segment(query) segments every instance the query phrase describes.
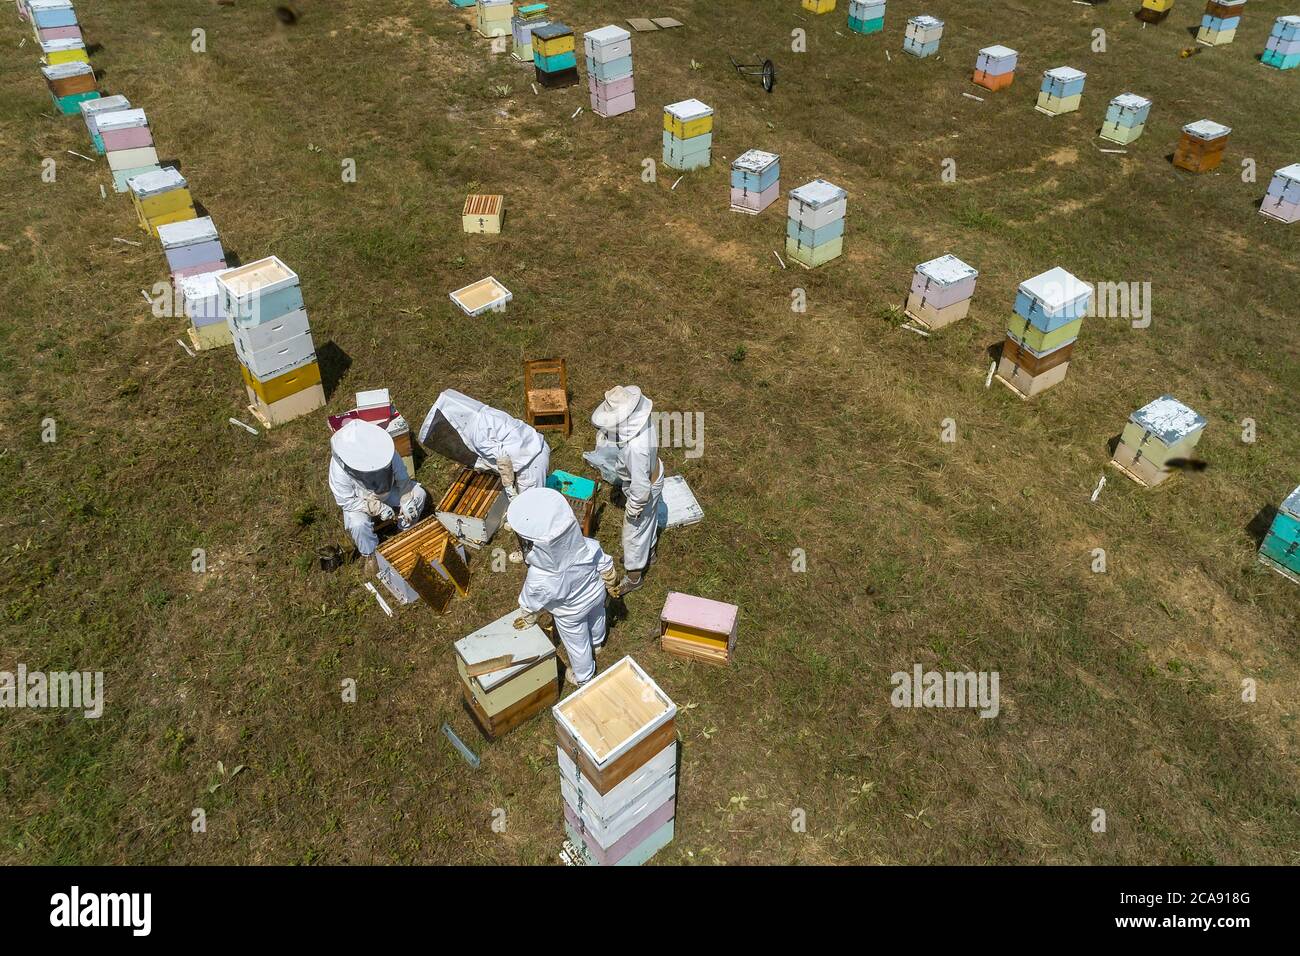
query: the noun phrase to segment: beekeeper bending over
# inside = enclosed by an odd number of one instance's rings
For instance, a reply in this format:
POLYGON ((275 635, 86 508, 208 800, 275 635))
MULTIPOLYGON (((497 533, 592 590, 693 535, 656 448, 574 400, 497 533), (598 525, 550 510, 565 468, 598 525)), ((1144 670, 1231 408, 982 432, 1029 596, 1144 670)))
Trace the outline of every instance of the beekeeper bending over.
POLYGON ((423 513, 428 497, 422 486, 411 478, 395 449, 392 437, 382 428, 372 423, 354 419, 344 424, 331 438, 331 458, 328 476, 330 489, 343 513, 344 525, 364 559, 364 572, 371 575, 376 569, 375 551, 379 543, 374 521, 388 521, 396 518, 403 529, 418 521, 423 513))
POLYGON ((606 593, 612 593, 616 576, 614 563, 595 540, 583 536, 569 502, 557 491, 546 488, 532 488, 521 493, 508 505, 507 518, 515 532, 530 545, 524 560, 528 568, 518 602, 524 614, 515 624, 520 628, 535 623, 542 610, 551 612, 570 661, 565 680, 580 685, 595 676, 595 651, 603 645, 606 635, 606 593))
POLYGON ((594 410, 592 421, 598 430, 595 451, 586 457, 599 466, 605 479, 619 488, 625 497, 624 521, 622 527, 623 563, 626 572, 618 587, 618 594, 625 594, 642 586, 643 576, 651 561, 657 533, 657 520, 664 482, 664 468, 658 457, 657 431, 652 416, 653 403, 643 395, 637 386, 616 386, 605 393, 605 401, 594 410))
POLYGON ((454 390, 444 390, 426 416, 419 435, 421 442, 444 456, 480 471, 496 471, 509 497, 528 489, 544 487, 549 471, 549 448, 541 434, 526 423, 454 390))

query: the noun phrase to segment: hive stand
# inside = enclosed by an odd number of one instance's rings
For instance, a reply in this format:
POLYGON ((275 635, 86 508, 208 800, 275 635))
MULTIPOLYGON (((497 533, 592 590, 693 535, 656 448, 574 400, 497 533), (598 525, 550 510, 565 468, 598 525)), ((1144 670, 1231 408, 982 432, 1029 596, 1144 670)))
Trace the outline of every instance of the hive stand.
POLYGON ((567 436, 571 434, 571 422, 568 398, 566 361, 562 358, 523 361, 526 415, 528 423, 538 431, 556 430, 561 431, 567 436), (558 376, 558 386, 543 387, 536 384, 536 379, 543 376, 558 376))

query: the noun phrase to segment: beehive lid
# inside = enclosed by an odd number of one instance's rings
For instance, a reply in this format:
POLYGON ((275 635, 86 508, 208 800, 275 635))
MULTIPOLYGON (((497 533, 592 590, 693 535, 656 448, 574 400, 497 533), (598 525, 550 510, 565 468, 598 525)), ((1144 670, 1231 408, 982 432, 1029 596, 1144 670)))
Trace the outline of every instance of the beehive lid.
POLYGON ((706 117, 713 114, 712 108, 696 99, 689 99, 671 104, 665 107, 665 112, 682 122, 686 122, 706 117))
POLYGON ((1133 93, 1126 92, 1117 96, 1112 100, 1112 104, 1124 109, 1138 110, 1149 106, 1151 102, 1149 99, 1133 93))
POLYGON ((1086 78, 1086 73, 1077 69, 1066 66, 1046 70, 1044 75, 1053 79, 1065 82, 1086 78))
POLYGON ((210 216, 162 225, 158 227, 159 240, 164 249, 172 248, 219 239, 218 232, 210 216))
POLYGON ((28 6, 33 11, 51 10, 69 8, 73 6, 71 0, 30 0, 28 6))
POLYGON ((1294 517, 1300 520, 1300 487, 1297 487, 1282 503, 1281 510, 1294 517))
POLYGON ((1207 421, 1192 409, 1169 395, 1164 395, 1136 411, 1130 416, 1130 420, 1152 434, 1164 444, 1170 446, 1203 429, 1207 421))
POLYGON ((97 119, 97 126, 101 134, 105 132, 148 126, 145 110, 134 108, 130 109, 117 110, 97 119))
POLYGON ((547 3, 536 3, 522 6, 517 9, 518 16, 522 18, 527 18, 538 17, 545 13, 548 8, 547 3))
POLYGON ((511 300, 512 294, 494 277, 490 276, 450 293, 451 300, 468 315, 475 316, 490 309, 502 307, 511 300))
POLYGON ((568 497, 586 501, 591 500, 595 493, 596 483, 591 479, 585 477, 573 475, 561 470, 556 470, 547 478, 546 486, 568 497))
POLYGON ((453 647, 459 659, 468 667, 507 655, 517 660, 526 662, 480 675, 475 678, 485 691, 489 691, 537 663, 527 658, 544 659, 555 655, 555 649, 543 630, 536 624, 520 629, 515 628, 514 622, 523 613, 516 609, 454 643, 453 647))
POLYGON ((733 604, 677 592, 669 592, 661 616, 661 622, 682 625, 719 634, 729 635, 735 626, 739 608, 733 604))
POLYGON ((683 475, 672 475, 665 479, 657 522, 660 528, 673 528, 697 523, 703 520, 704 513, 683 475))
POLYGON ((119 94, 106 97, 101 97, 89 100, 82 101, 79 105, 83 115, 95 114, 112 111, 125 110, 130 108, 129 100, 124 96, 119 94))
POLYGON ((85 44, 83 40, 79 39, 68 38, 66 39, 57 39, 41 42, 42 51, 47 54, 78 49, 85 49, 85 44))
POLYGON ((1300 182, 1300 163, 1296 163, 1275 171, 1274 175, 1295 182, 1300 182))
POLYGON ((993 59, 1004 59, 1010 57, 1018 56, 1017 51, 1006 46, 1002 45, 993 45, 980 50, 980 54, 987 56, 993 59))
POLYGON ((1290 26, 1296 26, 1300 27, 1300 15, 1285 15, 1277 18, 1276 24, 1284 24, 1290 26))
POLYGON ((732 168, 754 173, 761 173, 779 161, 779 155, 756 149, 750 149, 743 153, 732 162, 732 168))
POLYGON ((791 190, 789 196, 802 204, 816 209, 844 198, 848 195, 845 190, 825 180, 817 179, 791 190))
POLYGON ((909 18, 909 24, 924 28, 943 27, 943 21, 929 15, 919 15, 909 18))
POLYGON ((42 67, 42 72, 47 80, 54 81, 92 73, 94 69, 87 63, 80 60, 71 62, 42 67))
POLYGON ((604 46, 630 39, 630 32, 615 25, 609 25, 587 32, 584 36, 584 41, 589 41, 596 46, 604 46))
POLYGON ((553 707, 553 714, 573 739, 598 766, 608 764, 676 715, 676 706, 631 657, 625 657, 553 707))
POLYGON ((1091 297, 1092 287, 1061 267, 1055 267, 1020 284, 1019 290, 1041 304, 1048 313, 1055 313, 1083 299, 1091 297))
POLYGON ((233 297, 241 298, 258 293, 263 293, 288 286, 297 282, 298 276, 274 255, 227 271, 221 275, 219 281, 233 297))
POLYGON ((185 188, 188 184, 186 179, 178 170, 168 167, 142 174, 131 178, 128 182, 129 187, 137 197, 145 198, 180 188, 185 188))
POLYGON ((1186 125, 1182 128, 1183 132, 1197 139, 1208 140, 1220 138, 1227 135, 1231 132, 1231 128, 1207 119, 1203 119, 1186 125))
POLYGON ((212 272, 202 273, 181 278, 178 283, 181 294, 185 301, 196 301, 209 299, 217 295, 218 290, 217 277, 227 270, 220 270, 212 272))
POLYGON ((948 285, 978 277, 978 271, 950 253, 916 266, 916 271, 929 279, 942 285, 948 285))
POLYGON ((558 21, 535 27, 531 32, 531 35, 544 41, 571 35, 573 31, 569 27, 558 21))

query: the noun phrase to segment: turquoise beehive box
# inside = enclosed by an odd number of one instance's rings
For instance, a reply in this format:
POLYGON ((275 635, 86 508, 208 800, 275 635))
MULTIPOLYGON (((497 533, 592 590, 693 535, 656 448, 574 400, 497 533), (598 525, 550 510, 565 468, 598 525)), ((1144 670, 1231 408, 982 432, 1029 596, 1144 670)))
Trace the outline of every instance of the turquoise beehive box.
POLYGON ((1297 487, 1282 503, 1261 545, 1258 555, 1260 562, 1300 584, 1300 487, 1297 487))

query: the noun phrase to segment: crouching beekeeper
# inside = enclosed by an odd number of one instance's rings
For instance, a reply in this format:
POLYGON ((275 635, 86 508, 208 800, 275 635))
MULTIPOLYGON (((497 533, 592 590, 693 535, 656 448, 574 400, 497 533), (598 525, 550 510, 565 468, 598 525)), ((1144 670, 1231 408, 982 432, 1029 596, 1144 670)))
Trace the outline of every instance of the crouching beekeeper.
POLYGON ((524 615, 515 623, 520 628, 534 624, 542 611, 550 611, 570 661, 565 680, 581 686, 595 675, 595 654, 606 639, 606 595, 615 593, 616 573, 613 559, 603 551, 597 541, 583 536, 570 504, 559 492, 544 487, 522 491, 511 502, 506 513, 510 525, 525 542, 527 573, 518 601, 524 615))
POLYGON ((331 460, 329 470, 329 486, 343 514, 344 525, 364 560, 364 570, 368 575, 376 570, 375 551, 378 545, 376 522, 397 521, 400 528, 407 528, 421 518, 428 499, 425 489, 410 476, 387 431, 372 423, 354 419, 344 424, 331 438, 331 460))

